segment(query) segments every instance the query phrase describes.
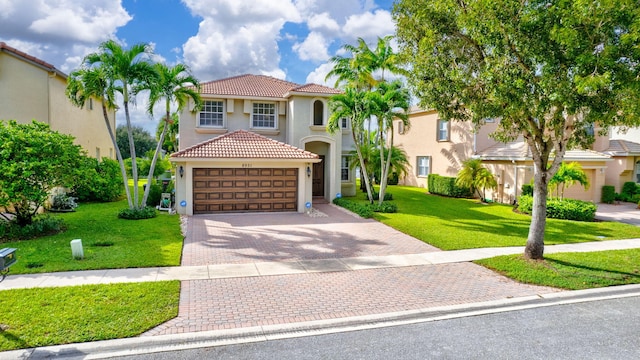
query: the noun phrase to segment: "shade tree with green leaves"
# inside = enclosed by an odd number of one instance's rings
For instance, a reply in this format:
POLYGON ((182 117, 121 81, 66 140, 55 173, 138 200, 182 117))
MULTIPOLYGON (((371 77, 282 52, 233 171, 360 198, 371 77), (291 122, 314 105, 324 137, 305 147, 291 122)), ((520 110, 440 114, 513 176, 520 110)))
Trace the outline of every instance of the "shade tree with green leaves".
POLYGON ((412 67, 408 80, 422 107, 437 109, 442 118, 483 124, 485 118, 501 118, 499 126, 492 136, 504 143, 521 138, 528 146, 534 164, 534 199, 533 212, 524 254, 527 259, 543 259, 546 221, 547 187, 562 163, 566 151, 575 146, 586 146, 594 139, 588 130, 594 122, 604 129, 613 126, 631 127, 640 125, 640 81, 640 8, 635 0, 581 1, 541 1, 487 0, 469 1, 447 0, 400 0, 394 4, 393 16, 397 24, 397 38, 401 48, 401 54, 412 67))
POLYGON ((14 120, 0 121, 0 180, 0 217, 8 221, 13 221, 20 226, 25 226, 31 224, 39 209, 44 206, 54 188, 60 186, 67 186, 71 187, 74 183, 77 170, 81 168, 82 160, 85 155, 79 145, 74 144, 74 137, 51 130, 49 125, 35 121, 29 124, 20 124, 14 120))

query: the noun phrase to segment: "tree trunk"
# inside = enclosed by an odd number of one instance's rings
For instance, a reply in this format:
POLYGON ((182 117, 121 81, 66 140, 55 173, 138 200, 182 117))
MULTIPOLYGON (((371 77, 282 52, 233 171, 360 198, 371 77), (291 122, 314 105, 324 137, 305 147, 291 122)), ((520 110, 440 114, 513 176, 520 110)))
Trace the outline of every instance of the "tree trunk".
POLYGON ((544 247, 544 235, 546 224, 547 191, 548 183, 548 172, 543 170, 537 163, 534 167, 534 177, 533 200, 532 217, 524 254, 525 258, 530 259, 543 259, 544 247))
POLYGON ((352 125, 353 132, 352 130, 352 137, 354 141, 361 168, 361 181, 365 181, 365 186, 367 193, 368 199, 370 203, 373 203, 373 198, 372 194, 371 187, 365 165, 361 150, 358 142, 355 130, 352 125))
POLYGON ((381 172, 381 180, 379 196, 379 205, 384 201, 384 196, 386 192, 388 177, 391 165, 391 161, 392 153, 394 138, 393 129, 393 125, 392 125, 389 137, 390 140, 389 145, 389 149, 386 161, 385 166, 381 172))
POLYGON ((106 126, 113 145, 115 150, 117 159, 119 163, 120 168, 123 179, 124 186, 128 202, 129 208, 133 208, 133 204, 130 191, 128 185, 128 179, 124 162, 120 150, 118 146, 117 141, 109 120, 107 110, 103 100, 102 104, 103 114, 106 126))
POLYGON ((130 116, 128 107, 129 103, 127 88, 126 82, 123 86, 124 100, 125 116, 126 120, 130 152, 132 163, 132 167, 133 189, 134 197, 133 201, 135 209, 140 207, 139 198, 138 179, 137 162, 136 156, 135 145, 133 137, 130 116))
MULTIPOLYGON (((158 141, 157 145, 152 161, 150 165, 149 173, 147 179, 147 186, 144 192, 142 203, 145 207, 147 201, 150 190, 151 184, 153 177, 158 156, 161 150, 162 145, 164 141, 168 127, 168 123, 170 114, 168 110, 166 116, 164 123, 163 130, 158 141)), ((167 103, 167 108, 169 105, 167 103)))

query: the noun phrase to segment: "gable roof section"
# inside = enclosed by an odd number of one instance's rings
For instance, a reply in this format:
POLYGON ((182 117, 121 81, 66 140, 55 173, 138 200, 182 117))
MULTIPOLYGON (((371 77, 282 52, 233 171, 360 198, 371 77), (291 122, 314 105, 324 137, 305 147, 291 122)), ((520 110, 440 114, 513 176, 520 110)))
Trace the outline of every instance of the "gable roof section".
POLYGON ((617 139, 615 140, 610 140, 609 148, 604 151, 604 152, 613 156, 640 156, 640 144, 626 140, 617 139))
MULTIPOLYGON (((524 161, 533 159, 531 153, 526 143, 522 139, 507 143, 497 143, 479 152, 476 156, 484 160, 505 160, 524 161)), ((567 161, 610 161, 612 156, 591 150, 578 149, 566 150, 564 158, 567 161)))
POLYGON ((268 76, 246 74, 233 77, 207 82, 201 84, 201 94, 206 95, 213 95, 239 97, 275 98, 284 99, 288 98, 292 92, 297 93, 326 94, 338 94, 339 90, 315 84, 310 84, 302 85, 268 76))
POLYGON ((67 75, 58 69, 53 65, 19 50, 6 44, 5 42, 0 42, 0 52, 5 52, 24 61, 28 62, 37 66, 47 71, 55 72, 58 75, 66 79, 67 75))
POLYGON ((182 150, 171 155, 172 158, 209 158, 213 159, 220 158, 241 158, 246 159, 250 158, 265 159, 319 159, 318 155, 301 149, 266 137, 246 130, 236 130, 236 131, 222 135, 182 150))

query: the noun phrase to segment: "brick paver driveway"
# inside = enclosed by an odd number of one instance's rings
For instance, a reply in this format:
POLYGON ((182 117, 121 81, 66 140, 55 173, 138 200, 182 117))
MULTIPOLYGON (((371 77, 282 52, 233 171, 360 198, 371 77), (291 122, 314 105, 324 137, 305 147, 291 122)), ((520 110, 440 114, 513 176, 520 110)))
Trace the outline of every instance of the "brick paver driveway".
MULTIPOLYGON (((337 318, 393 312, 533 295, 555 291, 549 288, 519 284, 472 263, 448 264, 270 276, 183 281, 182 285, 178 317, 146 333, 152 335, 235 328, 337 318)), ((327 217, 312 217, 301 214, 245 214, 194 216, 190 218, 183 253, 183 265, 232 264, 271 261, 287 261, 365 256, 425 253, 439 250, 375 221, 358 218, 330 205, 316 206, 327 217)))

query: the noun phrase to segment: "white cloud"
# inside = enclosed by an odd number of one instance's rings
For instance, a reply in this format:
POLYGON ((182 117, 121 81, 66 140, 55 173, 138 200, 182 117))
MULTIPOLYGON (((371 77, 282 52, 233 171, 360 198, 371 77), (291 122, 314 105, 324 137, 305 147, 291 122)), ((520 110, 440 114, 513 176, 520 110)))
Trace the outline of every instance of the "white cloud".
POLYGON ((340 31, 340 27, 336 20, 330 17, 329 12, 324 12, 319 14, 315 14, 309 17, 307 24, 310 30, 315 31, 321 31, 324 33, 338 34, 340 31))
POLYGON ((395 33, 395 25, 392 19, 390 12, 385 10, 377 10, 374 12, 366 12, 349 16, 343 28, 344 37, 348 42, 352 42, 358 38, 362 38, 369 42, 373 41, 379 37, 390 35, 395 33))
POLYGON ((297 43, 293 45, 293 49, 298 55, 301 60, 321 61, 325 61, 329 58, 328 51, 328 47, 329 43, 325 37, 322 34, 312 31, 302 43, 297 43))
POLYGON ((184 61, 191 67, 195 75, 204 81, 245 73, 274 74, 284 79, 284 72, 279 67, 280 55, 277 42, 285 22, 299 22, 301 18, 297 10, 289 0, 258 0, 253 2, 232 0, 211 0, 207 1, 183 0, 193 14, 202 17, 198 33, 190 38, 183 46, 184 61))
POLYGON ((308 75, 306 79, 306 83, 313 83, 323 85, 330 87, 334 87, 336 79, 334 76, 325 81, 326 75, 332 70, 332 65, 328 63, 324 63, 318 67, 308 75))

